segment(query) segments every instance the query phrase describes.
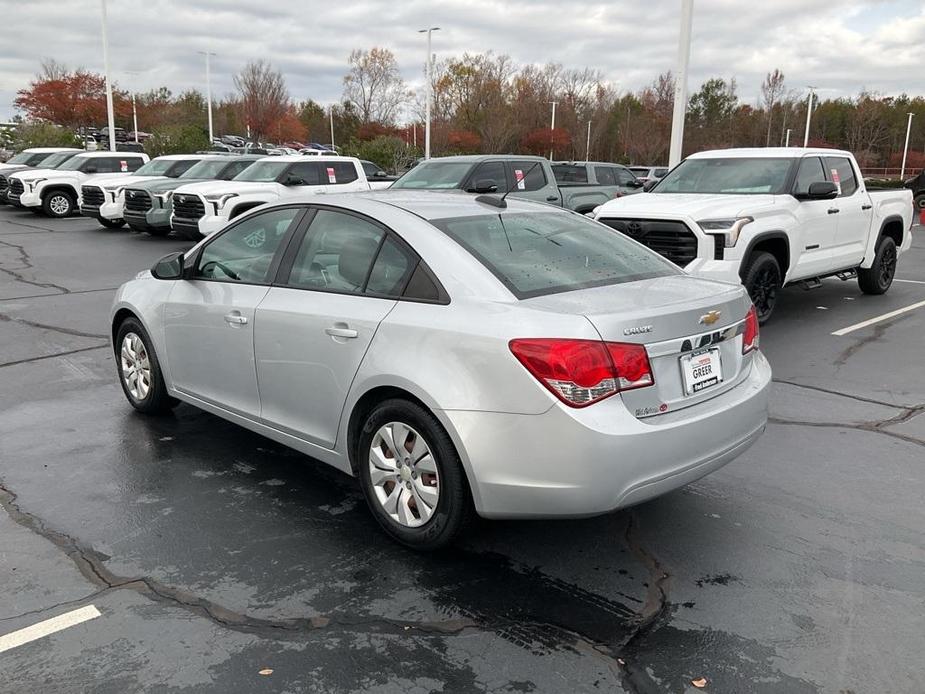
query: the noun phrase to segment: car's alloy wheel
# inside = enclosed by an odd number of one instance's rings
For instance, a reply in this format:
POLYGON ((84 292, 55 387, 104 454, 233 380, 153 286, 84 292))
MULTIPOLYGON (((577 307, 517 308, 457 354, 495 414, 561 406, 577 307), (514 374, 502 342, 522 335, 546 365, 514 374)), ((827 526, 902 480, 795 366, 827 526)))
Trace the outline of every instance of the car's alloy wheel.
POLYGON ((399 422, 390 422, 381 426, 375 434, 370 445, 368 462, 371 482, 377 499, 388 516, 403 527, 414 528, 422 526, 430 520, 439 501, 440 493, 439 473, 432 451, 421 434, 406 424, 399 422))
POLYGON ((72 210, 72 201, 67 195, 60 193, 54 193, 49 198, 47 202, 47 208, 51 215, 57 217, 64 217, 69 216, 72 210))
POLYGON ((865 294, 878 295, 886 293, 891 286, 896 272, 898 254, 895 241, 890 237, 883 236, 878 242, 875 258, 870 268, 859 268, 858 273, 858 285, 865 294))
POLYGON ((128 331, 123 338, 120 350, 121 372, 126 389, 132 398, 138 401, 142 401, 147 397, 150 390, 152 381, 150 360, 144 343, 136 333, 128 331))
POLYGON ((759 323, 764 324, 771 316, 774 310, 782 284, 780 268, 774 256, 766 252, 758 252, 752 259, 743 277, 743 283, 755 307, 759 323))

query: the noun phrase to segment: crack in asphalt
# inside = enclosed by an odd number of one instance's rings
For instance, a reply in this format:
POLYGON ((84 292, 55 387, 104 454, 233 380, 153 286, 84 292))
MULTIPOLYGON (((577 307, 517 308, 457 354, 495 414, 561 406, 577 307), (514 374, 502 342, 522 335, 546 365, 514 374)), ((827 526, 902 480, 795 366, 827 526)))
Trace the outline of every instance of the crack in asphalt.
MULTIPOLYGON (((53 297, 57 297, 61 295, 60 293, 55 293, 49 294, 37 294, 21 296, 3 297, 0 302, 6 302, 30 299, 36 299, 53 297)), ((102 288, 90 289, 83 290, 69 291, 67 295, 71 296, 93 293, 111 291, 116 291, 119 287, 106 287, 102 288)))
MULTIPOLYGON (((873 433, 877 433, 909 443, 923 447, 925 447, 925 441, 897 432, 890 431, 880 428, 885 423, 872 423, 850 424, 834 422, 812 422, 797 420, 791 420, 773 417, 769 417, 768 422, 786 426, 802 426, 820 428, 827 428, 856 429, 873 433)), ((885 420, 889 423, 893 420, 885 420)))
POLYGON ((44 355, 6 362, 0 364, 0 368, 15 366, 39 361, 67 356, 78 353, 102 349, 109 347, 109 342, 99 345, 80 348, 44 355))
POLYGON ((108 335, 93 333, 41 323, 3 313, 0 313, 0 322, 16 322, 34 328, 53 331, 72 336, 81 337, 103 339, 108 339, 108 335))
MULTIPOLYGON (((0 267, 0 271, 11 276, 16 280, 20 282, 41 288, 54 289, 58 290, 61 294, 69 294, 71 290, 58 284, 47 282, 45 283, 27 279, 20 273, 14 270, 0 267)), ((4 241, 0 241, 1 245, 16 249, 19 255, 19 259, 22 264, 22 269, 33 269, 34 267, 30 257, 24 246, 4 241)))
POLYGON ((857 341, 842 352, 833 362, 837 371, 846 363, 848 359, 864 347, 879 340, 887 329, 892 325, 892 321, 878 324, 874 327, 873 333, 857 341))
POLYGON ((909 405, 892 403, 821 387, 773 377, 772 382, 779 383, 801 388, 838 396, 861 402, 880 405, 898 410, 912 408, 916 407, 916 405, 909 405))

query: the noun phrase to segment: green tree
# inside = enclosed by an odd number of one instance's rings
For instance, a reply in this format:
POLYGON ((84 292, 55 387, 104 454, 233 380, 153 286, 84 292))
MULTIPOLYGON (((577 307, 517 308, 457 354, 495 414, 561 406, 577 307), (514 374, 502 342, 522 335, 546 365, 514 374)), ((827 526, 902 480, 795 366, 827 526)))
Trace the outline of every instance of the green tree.
POLYGON ((19 123, 12 138, 12 149, 20 150, 32 147, 82 147, 81 141, 71 131, 48 122, 19 123))
POLYGON ((207 131, 199 125, 171 125, 156 131, 147 139, 144 146, 146 153, 153 157, 169 154, 186 154, 209 149, 211 145, 209 141, 207 131))

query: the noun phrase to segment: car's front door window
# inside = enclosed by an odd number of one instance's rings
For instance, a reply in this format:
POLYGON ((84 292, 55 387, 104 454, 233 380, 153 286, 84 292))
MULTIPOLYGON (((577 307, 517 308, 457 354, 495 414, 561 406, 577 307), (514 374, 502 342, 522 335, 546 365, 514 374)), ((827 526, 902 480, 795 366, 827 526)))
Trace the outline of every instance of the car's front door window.
POLYGON ((195 278, 221 281, 260 284, 268 281, 267 275, 273 259, 290 226, 301 211, 298 207, 287 207, 268 211, 245 219, 223 233, 204 248, 199 258, 194 274, 195 278))

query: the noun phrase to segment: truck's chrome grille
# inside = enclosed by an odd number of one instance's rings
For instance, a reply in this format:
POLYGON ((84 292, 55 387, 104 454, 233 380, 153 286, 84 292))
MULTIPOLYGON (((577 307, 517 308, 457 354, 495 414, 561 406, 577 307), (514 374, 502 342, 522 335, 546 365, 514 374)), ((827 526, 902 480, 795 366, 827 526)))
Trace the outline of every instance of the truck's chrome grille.
POLYGON ((197 220, 204 216, 205 212, 204 204, 198 195, 190 194, 175 194, 172 199, 172 203, 173 213, 176 217, 191 220, 197 220))
POLYGON ((84 207, 100 207, 105 201, 103 190, 97 186, 82 186, 81 193, 81 202, 84 207))
POLYGON ((125 194, 125 210, 135 212, 146 212, 152 208, 152 201, 150 196, 147 191, 134 189, 126 189, 125 194))

